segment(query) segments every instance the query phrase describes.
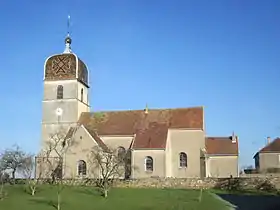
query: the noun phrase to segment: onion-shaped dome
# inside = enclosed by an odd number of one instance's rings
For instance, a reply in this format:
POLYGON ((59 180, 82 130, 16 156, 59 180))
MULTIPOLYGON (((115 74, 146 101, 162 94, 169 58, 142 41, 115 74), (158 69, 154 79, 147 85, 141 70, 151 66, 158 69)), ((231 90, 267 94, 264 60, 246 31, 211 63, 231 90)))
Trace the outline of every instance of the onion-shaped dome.
POLYGON ((88 70, 85 64, 76 54, 72 53, 71 46, 72 40, 69 35, 65 38, 65 49, 63 53, 61 54, 57 54, 53 55, 46 59, 44 69, 44 80, 46 81, 67 80, 71 80, 76 79, 88 87, 89 87, 88 80, 88 70))

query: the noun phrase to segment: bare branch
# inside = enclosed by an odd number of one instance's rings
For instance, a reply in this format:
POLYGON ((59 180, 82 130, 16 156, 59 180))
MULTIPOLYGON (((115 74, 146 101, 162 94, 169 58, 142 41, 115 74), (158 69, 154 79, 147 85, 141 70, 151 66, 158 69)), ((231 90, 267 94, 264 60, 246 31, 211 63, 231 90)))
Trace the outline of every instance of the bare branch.
MULTIPOLYGON (((44 148, 41 153, 37 158, 37 162, 38 166, 36 167, 37 171, 39 168, 39 176, 42 171, 45 173, 43 175, 41 174, 43 178, 47 179, 51 178, 51 183, 56 184, 57 188, 57 209, 60 210, 61 208, 61 192, 63 191, 64 187, 63 183, 63 179, 65 175, 65 167, 66 167, 65 163, 66 153, 69 153, 70 147, 74 145, 74 140, 71 138, 66 139, 66 134, 65 130, 61 129, 58 132, 51 134, 49 140, 45 141, 44 148)), ((38 178, 38 173, 37 176, 38 178)))
POLYGON ((111 149, 105 150, 98 146, 96 146, 92 148, 89 159, 91 163, 92 170, 96 173, 97 171, 97 183, 98 187, 102 190, 103 196, 107 198, 109 189, 116 178, 125 178, 125 173, 127 169, 127 165, 131 166, 130 165, 130 162, 129 164, 130 159, 127 152, 123 151, 120 151, 124 153, 122 153, 117 149, 111 149))

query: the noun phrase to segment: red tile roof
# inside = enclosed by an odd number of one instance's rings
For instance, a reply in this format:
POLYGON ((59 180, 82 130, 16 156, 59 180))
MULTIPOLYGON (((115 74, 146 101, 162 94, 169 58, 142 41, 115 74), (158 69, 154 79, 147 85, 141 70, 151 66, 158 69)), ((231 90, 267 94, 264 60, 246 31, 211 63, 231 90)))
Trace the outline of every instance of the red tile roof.
POLYGON ((207 137, 206 140, 206 150, 208 155, 238 155, 238 141, 235 143, 232 142, 232 137, 207 137))
MULTIPOLYGON (((134 143, 130 146, 135 149, 160 149, 166 147, 167 134, 169 128, 203 129, 203 107, 196 107, 194 108, 166 109, 150 110, 145 114, 144 110, 119 111, 111 112, 102 112, 92 113, 88 112, 82 113, 79 120, 79 124, 84 126, 102 148, 107 148, 107 147, 98 135, 132 135, 136 134, 134 141, 134 143)), ((212 155, 238 155, 238 140, 236 143, 232 143, 231 137, 206 137, 206 146, 207 154, 212 155)), ((74 132, 70 128, 69 132, 74 132)))
POLYGON ((109 149, 107 146, 98 135, 95 131, 91 130, 89 130, 86 128, 91 135, 99 146, 103 149, 103 150, 108 151, 109 149))
POLYGON ((203 129, 203 107, 196 107, 192 108, 164 109, 150 109, 147 114, 142 110, 121 111, 101 112, 94 113, 86 112, 82 113, 78 123, 84 125, 86 129, 99 135, 132 135, 137 134, 134 143, 133 148, 165 148, 168 128, 203 129))
POLYGON ((136 133, 136 135, 133 146, 131 147, 134 149, 139 149, 152 148, 157 149, 164 148, 166 147, 166 143, 168 130, 168 126, 165 124, 160 124, 156 122, 152 122, 154 123, 149 123, 149 124, 148 128, 138 130, 136 133))
POLYGON ((280 138, 277 138, 275 139, 270 143, 264 147, 259 151, 259 153, 274 152, 280 152, 280 138))

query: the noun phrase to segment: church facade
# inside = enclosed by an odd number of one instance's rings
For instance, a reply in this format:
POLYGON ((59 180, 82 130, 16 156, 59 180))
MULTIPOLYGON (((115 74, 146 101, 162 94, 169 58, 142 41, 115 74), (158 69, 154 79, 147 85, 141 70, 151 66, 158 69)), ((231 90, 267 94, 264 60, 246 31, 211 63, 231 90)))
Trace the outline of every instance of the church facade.
POLYGON ((155 177, 170 177, 177 178, 200 177, 235 177, 239 175, 238 162, 238 139, 236 135, 225 137, 207 137, 205 129, 204 107, 197 107, 170 109, 151 109, 118 111, 91 112, 89 100, 89 73, 86 65, 71 49, 71 39, 68 35, 65 41, 66 48, 63 53, 50 56, 45 62, 44 71, 44 88, 42 124, 42 148, 46 147, 46 143, 57 132, 62 129, 66 131, 65 138, 78 143, 72 146, 71 152, 64 155, 65 177, 85 177, 94 178, 95 175, 88 170, 81 172, 79 169, 82 163, 84 168, 90 169, 89 151, 94 147, 117 149, 129 154, 132 168, 128 177, 133 179, 155 177))

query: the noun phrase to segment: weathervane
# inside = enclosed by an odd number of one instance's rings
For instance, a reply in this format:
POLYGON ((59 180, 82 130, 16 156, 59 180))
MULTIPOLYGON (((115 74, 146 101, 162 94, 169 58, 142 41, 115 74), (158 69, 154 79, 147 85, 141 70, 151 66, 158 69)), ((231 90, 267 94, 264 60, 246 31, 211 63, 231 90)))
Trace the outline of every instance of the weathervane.
POLYGON ((68 15, 67 24, 67 37, 65 39, 65 48, 64 53, 70 53, 72 52, 71 47, 72 40, 70 36, 70 15, 68 15))
POLYGON ((68 15, 67 24, 67 36, 70 37, 70 15, 68 15))
POLYGON ((148 108, 148 104, 146 102, 145 113, 146 114, 148 114, 149 110, 148 108))

